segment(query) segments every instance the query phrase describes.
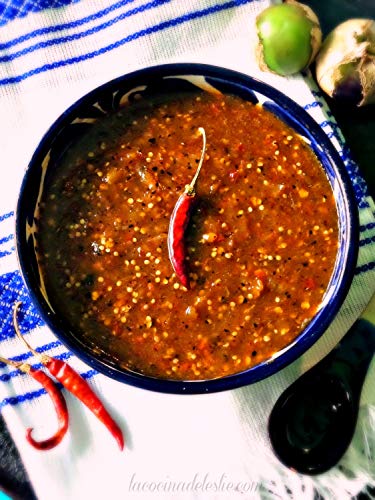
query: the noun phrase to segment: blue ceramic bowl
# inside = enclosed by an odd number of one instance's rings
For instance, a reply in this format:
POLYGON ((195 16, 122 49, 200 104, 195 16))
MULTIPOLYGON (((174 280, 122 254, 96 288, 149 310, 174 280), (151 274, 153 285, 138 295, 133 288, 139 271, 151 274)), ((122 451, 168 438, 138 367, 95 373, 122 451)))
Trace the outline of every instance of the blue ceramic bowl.
POLYGON ((63 343, 80 358, 98 371, 125 383, 157 391, 175 393, 203 393, 231 389, 256 382, 275 373, 305 352, 322 335, 334 318, 348 291, 353 277, 358 251, 358 211, 348 174, 337 152, 325 134, 317 124, 304 110, 288 97, 266 84, 245 75, 222 68, 192 64, 174 64, 149 68, 126 75, 110 82, 94 90, 74 104, 53 124, 40 143, 31 160, 22 184, 17 210, 16 225, 16 235, 18 256, 25 283, 34 302, 48 326, 63 343), (240 373, 217 379, 201 381, 177 381, 158 379, 134 373, 118 366, 114 360, 84 344, 62 317, 57 316, 50 305, 41 280, 36 257, 34 234, 35 224, 45 176, 56 158, 67 148, 72 139, 92 126, 89 122, 101 117, 122 105, 124 101, 131 102, 136 93, 142 93, 145 98, 155 93, 190 90, 193 86, 204 90, 234 94, 254 103, 259 102, 298 132, 311 146, 322 163, 334 192, 339 220, 339 246, 334 271, 319 311, 298 337, 288 346, 268 360, 240 373))

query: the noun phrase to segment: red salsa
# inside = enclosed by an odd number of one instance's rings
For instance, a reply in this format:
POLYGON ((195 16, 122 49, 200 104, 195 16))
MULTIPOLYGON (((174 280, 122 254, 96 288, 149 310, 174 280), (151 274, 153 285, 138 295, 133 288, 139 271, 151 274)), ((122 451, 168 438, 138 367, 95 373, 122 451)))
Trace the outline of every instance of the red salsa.
POLYGON ((274 355, 293 341, 317 312, 331 276, 337 254, 338 224, 333 193, 322 167, 311 149, 300 136, 265 109, 234 96, 217 96, 206 93, 190 93, 152 100, 142 99, 101 120, 65 152, 44 189, 37 234, 40 261, 49 300, 54 309, 62 313, 82 341, 91 345, 128 369, 151 376, 172 379, 211 379, 242 371, 274 355), (207 137, 207 149, 196 188, 197 202, 185 235, 190 288, 186 289, 176 277, 168 255, 167 237, 170 218, 178 198, 193 177, 201 154, 202 142, 198 127, 204 127, 207 137))

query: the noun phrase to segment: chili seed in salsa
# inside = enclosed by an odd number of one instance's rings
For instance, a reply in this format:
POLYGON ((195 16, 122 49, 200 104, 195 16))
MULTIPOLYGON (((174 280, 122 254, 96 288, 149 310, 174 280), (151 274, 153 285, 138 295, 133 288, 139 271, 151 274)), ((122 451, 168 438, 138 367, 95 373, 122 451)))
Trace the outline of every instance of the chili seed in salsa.
POLYGON ((88 133, 76 140, 48 174, 39 214, 37 240, 40 263, 49 300, 55 310, 63 314, 78 338, 132 371, 160 378, 193 380, 217 378, 242 371, 271 357, 292 342, 314 316, 321 303, 334 267, 338 242, 338 221, 332 190, 318 159, 302 138, 259 104, 255 105, 238 97, 197 92, 165 97, 141 99, 96 122, 88 133), (170 218, 178 198, 192 179, 200 157, 202 141, 199 126, 206 130, 207 144, 204 162, 196 187, 197 202, 185 234, 190 290, 186 289, 177 278, 168 257, 167 237, 170 218))

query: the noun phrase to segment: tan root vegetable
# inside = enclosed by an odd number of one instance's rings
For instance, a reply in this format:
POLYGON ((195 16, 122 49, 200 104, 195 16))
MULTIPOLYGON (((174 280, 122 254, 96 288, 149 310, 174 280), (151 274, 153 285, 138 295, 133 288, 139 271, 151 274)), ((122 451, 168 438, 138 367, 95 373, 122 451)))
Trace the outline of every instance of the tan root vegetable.
POLYGON ((336 27, 326 38, 316 60, 316 75, 319 86, 331 97, 348 101, 361 106, 375 102, 375 21, 370 19, 351 19, 336 27))
POLYGON ((293 0, 287 0, 285 3, 271 6, 264 10, 257 16, 256 24, 259 41, 256 51, 258 63, 262 71, 270 71, 284 76, 292 74, 305 69, 314 59, 320 47, 322 36, 318 18, 309 7, 293 0))

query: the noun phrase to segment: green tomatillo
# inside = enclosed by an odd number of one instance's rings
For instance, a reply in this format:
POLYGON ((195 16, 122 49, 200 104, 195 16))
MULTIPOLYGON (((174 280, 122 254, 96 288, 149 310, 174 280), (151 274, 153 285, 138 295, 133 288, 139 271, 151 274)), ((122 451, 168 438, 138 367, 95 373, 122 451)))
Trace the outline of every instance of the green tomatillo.
POLYGON ((293 74, 308 67, 315 57, 321 44, 322 35, 318 19, 312 10, 307 6, 293 0, 288 0, 285 3, 271 6, 267 8, 257 16, 256 23, 259 42, 257 49, 257 57, 260 68, 264 71, 270 71, 284 76, 293 74))

